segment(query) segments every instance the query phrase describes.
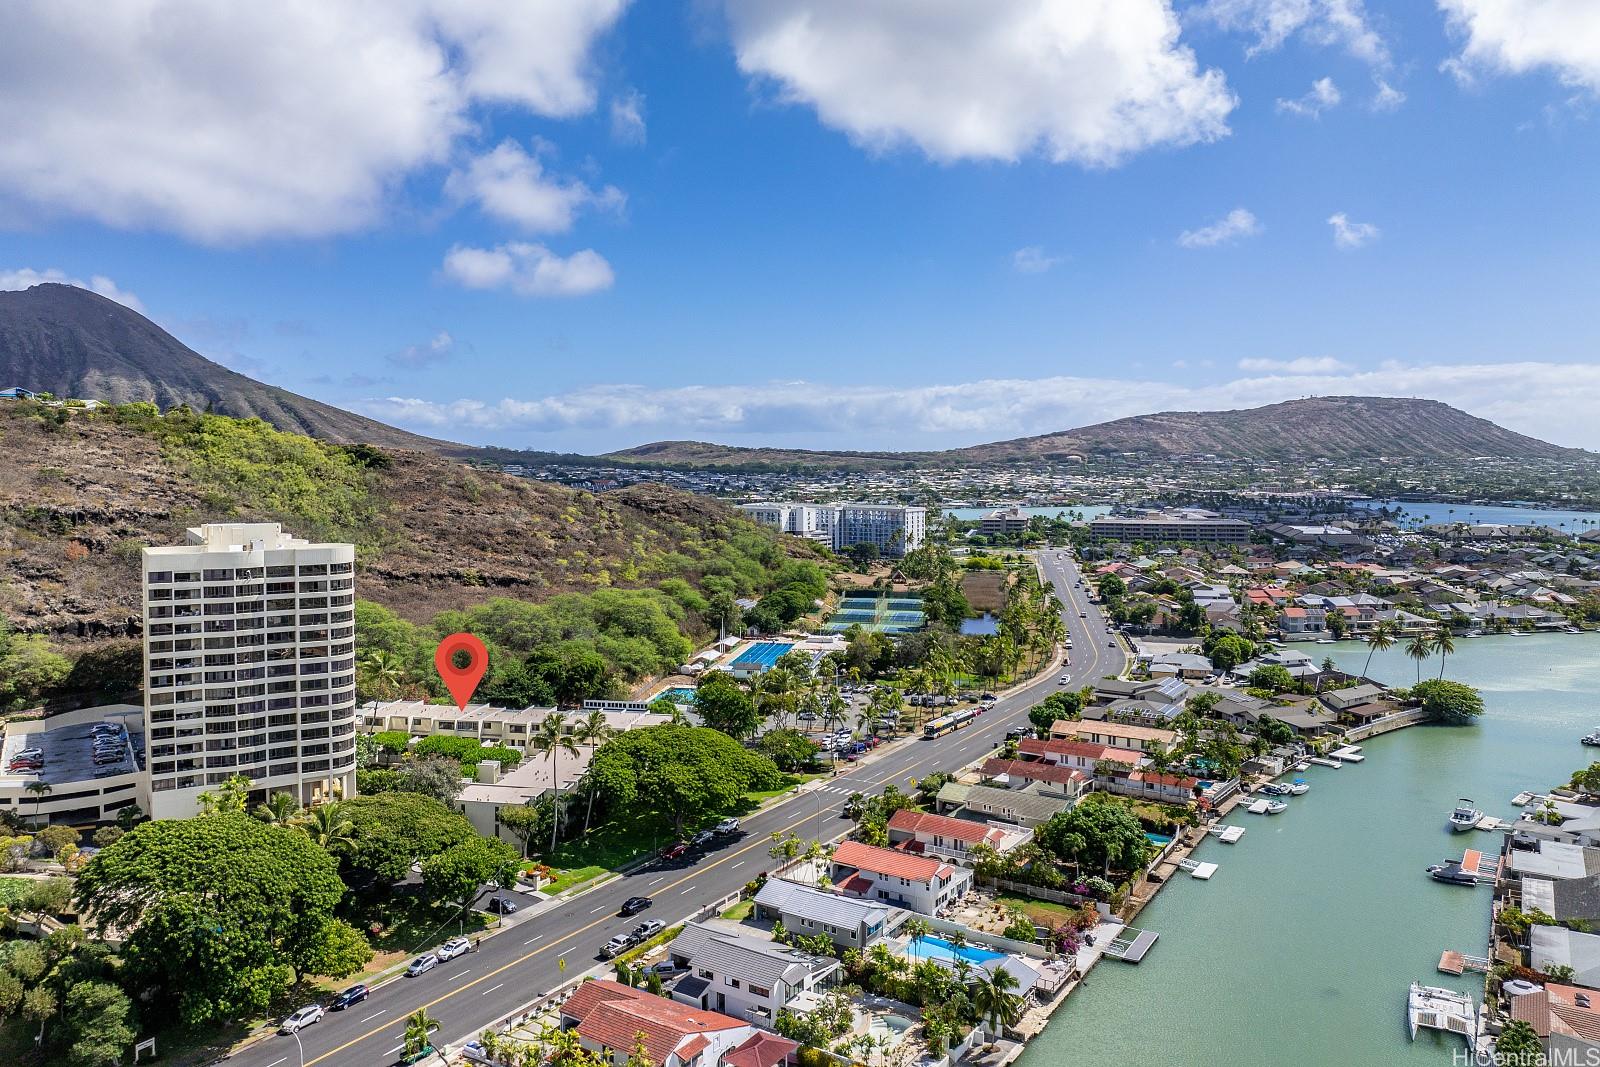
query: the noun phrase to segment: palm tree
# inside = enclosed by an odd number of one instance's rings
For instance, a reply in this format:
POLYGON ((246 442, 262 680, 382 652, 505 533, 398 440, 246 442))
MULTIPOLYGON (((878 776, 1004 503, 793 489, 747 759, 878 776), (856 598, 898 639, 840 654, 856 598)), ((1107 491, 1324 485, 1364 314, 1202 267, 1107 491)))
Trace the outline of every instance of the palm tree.
POLYGON ((439 1028, 438 1022, 428 1015, 425 1008, 416 1011, 407 1017, 404 1035, 404 1045, 407 1056, 419 1056, 431 1046, 430 1033, 439 1028))
POLYGON ((562 751, 577 756, 577 746, 572 737, 565 732, 565 714, 559 711, 551 711, 540 724, 528 742, 528 747, 549 760, 551 768, 552 782, 555 791, 550 852, 554 853, 557 844, 561 814, 560 785, 556 767, 559 756, 562 751))
POLYGON ((324 849, 331 851, 337 846, 353 846, 354 842, 352 821, 342 813, 339 805, 330 803, 317 806, 299 820, 298 824, 314 842, 324 849))
POLYGON ((1386 650, 1394 645, 1394 632, 1392 624, 1385 622, 1379 622, 1375 628, 1368 634, 1366 641, 1369 651, 1362 673, 1365 678, 1374 652, 1386 650))
POLYGON ((914 945, 919 946, 923 938, 931 932, 931 924, 926 920, 919 917, 915 917, 906 921, 902 928, 914 945))
POLYGON ((272 825, 285 826, 291 824, 300 813, 300 806, 294 794, 280 791, 274 794, 265 802, 258 804, 254 812, 255 816, 262 821, 272 825))
MULTIPOLYGON (((614 735, 615 731, 609 724, 604 711, 596 708, 579 721, 574 731, 574 738, 589 746, 591 764, 598 747, 614 735)), ((586 776, 587 808, 583 832, 588 833, 591 821, 594 795, 594 786, 592 776, 586 776)))
POLYGON ((1447 656, 1456 652, 1452 634, 1448 628, 1441 626, 1432 639, 1432 649, 1439 654, 1440 660, 1439 679, 1442 680, 1445 666, 1445 660, 1447 656))
POLYGON ((1433 648, 1430 639, 1424 634, 1418 633, 1406 646, 1405 651, 1407 656, 1415 661, 1417 665, 1417 683, 1420 684, 1420 677, 1421 663, 1431 657, 1433 648))
POLYGON ((23 788, 32 796, 35 808, 33 821, 37 822, 39 807, 44 797, 53 792, 53 787, 46 782, 36 780, 29 783, 23 788))
POLYGON ((986 977, 980 974, 971 987, 972 1001, 980 1016, 988 1022, 992 1031, 997 1033, 1005 1025, 1014 1024, 1022 1015, 1024 1004, 1022 997, 1010 991, 1020 986, 1018 980, 1001 965, 986 977))
POLYGON ((406 670, 404 662, 398 654, 383 650, 376 650, 364 657, 360 664, 364 690, 375 699, 394 699, 403 691, 406 681, 406 670))

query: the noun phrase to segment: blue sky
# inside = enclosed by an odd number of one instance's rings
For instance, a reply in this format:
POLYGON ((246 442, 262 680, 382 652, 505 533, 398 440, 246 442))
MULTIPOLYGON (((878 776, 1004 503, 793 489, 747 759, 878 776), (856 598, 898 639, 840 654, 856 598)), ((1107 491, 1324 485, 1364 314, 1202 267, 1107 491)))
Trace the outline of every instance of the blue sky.
POLYGON ((1560 443, 1600 448, 1600 428, 1575 413, 1600 403, 1600 363, 1595 356, 1600 6, 1581 0, 988 0, 529 1, 521 5, 413 0, 338 8, 300 2, 224 19, 180 0, 20 5, 0 18, 0 288, 60 277, 130 300, 202 353, 263 380, 440 437, 554 450, 598 451, 670 436, 809 447, 926 448, 1008 438, 1159 409, 1240 407, 1319 392, 1431 396, 1560 443), (64 83, 65 55, 96 76, 64 83))

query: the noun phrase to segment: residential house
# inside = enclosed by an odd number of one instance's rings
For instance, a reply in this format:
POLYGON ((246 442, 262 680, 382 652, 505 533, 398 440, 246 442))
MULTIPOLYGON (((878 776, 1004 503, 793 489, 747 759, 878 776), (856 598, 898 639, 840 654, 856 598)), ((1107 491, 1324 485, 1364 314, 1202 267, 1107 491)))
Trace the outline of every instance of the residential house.
POLYGON ((679 1003, 605 978, 581 983, 559 1010, 561 1029, 576 1030, 581 1046, 618 1067, 624 1066, 640 1041, 653 1067, 733 1067, 727 1057, 741 1048, 750 1053, 758 1045, 762 1051, 761 1062, 752 1062, 748 1055, 739 1062, 748 1067, 778 1067, 798 1046, 789 1041, 787 1052, 770 1044, 754 1025, 720 1013, 679 1003))
POLYGON ((1509 1008, 1510 1018, 1530 1025, 1540 1040, 1547 1064, 1600 1062, 1600 1010, 1596 1009, 1591 991, 1562 983, 1546 982, 1536 991, 1511 997, 1509 1008))
POLYGON ((690 921, 667 948, 669 958, 688 969, 690 974, 676 984, 672 999, 702 1009, 723 1013, 771 1027, 779 1010, 796 997, 838 981, 842 965, 832 956, 813 956, 765 938, 690 921))
POLYGON ((1090 775, 1067 766, 1028 760, 1010 760, 992 756, 984 762, 980 772, 986 780, 1004 778, 1009 785, 1026 787, 1036 784, 1076 797, 1081 795, 1090 785, 1090 775))
POLYGON ((876 901, 855 899, 780 878, 769 878, 755 896, 755 913, 759 918, 782 922, 785 928, 793 933, 807 936, 826 935, 840 948, 867 948, 880 939, 891 934, 907 914, 901 910, 876 901))
POLYGON ((1051 727, 1050 738, 1058 740, 1076 740, 1148 753, 1169 751, 1178 739, 1178 734, 1172 730, 1115 722, 1088 722, 1058 719, 1051 727))
POLYGON ((893 849, 882 848, 847 839, 836 849, 831 862, 831 877, 841 892, 852 897, 882 901, 927 915, 935 915, 965 894, 974 882, 971 870, 954 864, 893 849))
POLYGON ((981 843, 1001 853, 1009 852, 1031 839, 1031 831, 988 825, 976 821, 902 808, 893 814, 887 824, 887 834, 891 847, 919 855, 945 859, 964 864, 971 863, 973 849, 981 843))
MULTIPOLYGON (((1046 822, 1055 815, 1070 808, 1082 789, 1075 789, 1070 793, 1044 782, 1032 782, 1017 788, 1005 788, 987 785, 973 785, 951 782, 941 788, 937 796, 937 804, 942 813, 960 813, 966 816, 1018 825, 1032 829, 1046 822)), ((1084 784, 1080 779, 1076 786, 1084 784)))
POLYGON ((1563 966, 1572 968, 1572 984, 1593 989, 1600 988, 1600 935, 1579 932, 1561 926, 1535 925, 1528 930, 1530 964, 1534 970, 1544 971, 1563 966))
POLYGON ((1023 758, 1067 767, 1093 777, 1096 773, 1096 767, 1103 762, 1119 763, 1131 769, 1141 766, 1147 759, 1141 751, 1084 741, 1047 739, 1022 739, 1017 748, 1023 758))
POLYGON ((1205 656, 1192 653, 1168 653, 1154 656, 1149 661, 1148 670, 1152 677, 1176 677, 1188 680, 1198 680, 1210 677, 1215 671, 1209 659, 1205 656))

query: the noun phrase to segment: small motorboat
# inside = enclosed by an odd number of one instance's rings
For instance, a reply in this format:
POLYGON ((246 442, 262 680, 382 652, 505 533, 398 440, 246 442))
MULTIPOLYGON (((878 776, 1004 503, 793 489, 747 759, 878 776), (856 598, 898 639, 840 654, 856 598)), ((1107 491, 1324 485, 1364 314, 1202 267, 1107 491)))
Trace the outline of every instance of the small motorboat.
POLYGON ((1279 800, 1267 802, 1266 810, 1266 814, 1272 815, 1279 814, 1287 810, 1288 805, 1286 801, 1279 800))
POLYGON ((1283 796, 1290 795, 1292 791, 1290 786, 1273 782, 1275 783, 1266 783, 1259 787, 1259 792, 1272 796, 1283 796))
POLYGON ((1293 781, 1289 788, 1290 793, 1297 796, 1306 794, 1310 790, 1310 785, 1302 778, 1297 777, 1293 781))
POLYGON ((1448 823, 1453 833, 1475 829, 1485 816, 1482 811, 1475 808, 1470 798, 1460 798, 1457 806, 1451 813, 1448 819, 1448 823))
POLYGON ((1600 747, 1600 730, 1595 730, 1581 737, 1580 741, 1583 745, 1600 747))
POLYGON ((1450 860, 1431 865, 1424 870, 1436 881, 1450 884, 1476 886, 1479 879, 1473 874, 1463 869, 1459 861, 1450 860))

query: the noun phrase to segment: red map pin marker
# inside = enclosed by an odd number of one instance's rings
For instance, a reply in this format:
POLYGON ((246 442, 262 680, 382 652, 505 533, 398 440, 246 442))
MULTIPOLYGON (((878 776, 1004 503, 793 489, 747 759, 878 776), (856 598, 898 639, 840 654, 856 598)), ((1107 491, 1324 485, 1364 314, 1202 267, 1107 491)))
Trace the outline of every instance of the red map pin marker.
POLYGON ((483 643, 472 634, 463 632, 448 636, 439 643, 435 655, 436 668, 459 709, 463 711, 478 685, 486 672, 488 661, 487 651, 483 643), (454 662, 456 654, 464 652, 470 657, 466 667, 457 667, 454 662))

